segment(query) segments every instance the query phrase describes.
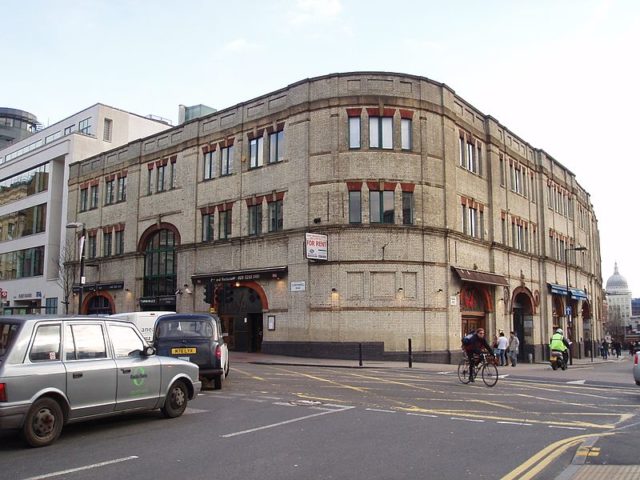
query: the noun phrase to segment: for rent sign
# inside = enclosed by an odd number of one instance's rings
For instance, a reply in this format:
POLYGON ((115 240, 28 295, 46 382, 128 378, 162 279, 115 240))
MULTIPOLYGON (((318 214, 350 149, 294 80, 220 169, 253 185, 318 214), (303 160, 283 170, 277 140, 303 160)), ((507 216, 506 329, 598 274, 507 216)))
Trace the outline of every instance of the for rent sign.
POLYGON ((307 259, 320 260, 328 260, 328 239, 327 235, 320 234, 306 233, 305 236, 305 255, 307 259))

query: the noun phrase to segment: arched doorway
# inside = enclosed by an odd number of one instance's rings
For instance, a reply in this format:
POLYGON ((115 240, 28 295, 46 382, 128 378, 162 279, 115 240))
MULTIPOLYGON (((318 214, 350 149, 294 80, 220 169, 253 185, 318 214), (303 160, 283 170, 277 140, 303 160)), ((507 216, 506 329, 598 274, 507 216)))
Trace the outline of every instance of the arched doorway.
POLYGON ((526 360, 529 354, 534 355, 533 324, 534 307, 533 298, 530 292, 525 288, 520 287, 514 290, 512 304, 513 330, 518 338, 520 343, 518 357, 521 362, 526 360))
POLYGON ((141 310, 145 311, 164 310, 176 311, 175 297, 177 289, 177 259, 176 248, 180 241, 179 234, 173 225, 163 223, 146 230, 141 237, 138 246, 139 251, 144 254, 144 265, 143 294, 141 298, 141 310))
POLYGON ((86 298, 85 305, 86 314, 91 315, 109 315, 113 314, 114 310, 113 301, 107 295, 101 294, 96 294, 86 298))
POLYGON ((254 282, 226 282, 218 284, 215 294, 215 303, 218 314, 222 321, 223 329, 228 336, 226 340, 230 350, 248 352, 257 352, 261 351, 263 335, 263 309, 267 307, 264 303, 264 293, 261 287, 254 282))

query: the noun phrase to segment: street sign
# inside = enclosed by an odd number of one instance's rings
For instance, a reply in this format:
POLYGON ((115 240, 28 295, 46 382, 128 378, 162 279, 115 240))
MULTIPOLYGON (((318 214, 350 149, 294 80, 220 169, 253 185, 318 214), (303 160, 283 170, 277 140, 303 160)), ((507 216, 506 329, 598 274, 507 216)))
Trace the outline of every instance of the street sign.
POLYGON ((571 316, 572 314, 572 307, 570 306, 566 306, 565 312, 566 316, 571 316))

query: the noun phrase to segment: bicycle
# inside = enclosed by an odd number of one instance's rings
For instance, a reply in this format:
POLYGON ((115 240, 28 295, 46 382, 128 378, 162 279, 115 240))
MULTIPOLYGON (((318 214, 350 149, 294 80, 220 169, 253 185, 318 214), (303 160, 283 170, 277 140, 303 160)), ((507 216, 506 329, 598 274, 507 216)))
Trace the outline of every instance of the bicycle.
MULTIPOLYGON (((487 353, 480 353, 478 361, 474 364, 473 378, 477 378, 479 372, 484 383, 487 387, 491 387, 495 386, 498 380, 498 370, 494 362, 490 361, 486 358, 491 355, 487 353)), ((469 372, 471 367, 466 353, 465 356, 460 362, 458 366, 458 377, 461 383, 466 384, 470 382, 469 372)))

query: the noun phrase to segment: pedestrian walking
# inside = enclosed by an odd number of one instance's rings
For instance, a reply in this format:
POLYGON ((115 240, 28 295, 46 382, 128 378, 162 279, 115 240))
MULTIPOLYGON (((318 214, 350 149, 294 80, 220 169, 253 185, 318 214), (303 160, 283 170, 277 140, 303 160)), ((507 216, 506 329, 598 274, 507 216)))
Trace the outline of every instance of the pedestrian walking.
POLYGON ((508 346, 509 358, 511 362, 511 367, 515 367, 517 363, 517 359, 519 351, 519 346, 520 342, 518 338, 512 330, 510 333, 509 343, 508 346))
POLYGON ((605 341, 607 340, 603 340, 601 346, 601 354, 603 359, 608 359, 608 349, 609 347, 607 342, 605 341))

